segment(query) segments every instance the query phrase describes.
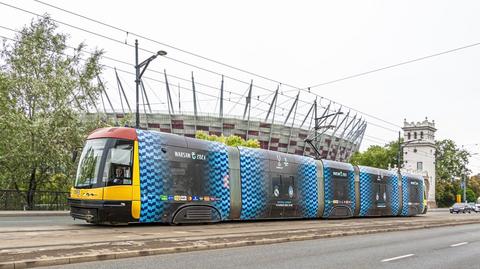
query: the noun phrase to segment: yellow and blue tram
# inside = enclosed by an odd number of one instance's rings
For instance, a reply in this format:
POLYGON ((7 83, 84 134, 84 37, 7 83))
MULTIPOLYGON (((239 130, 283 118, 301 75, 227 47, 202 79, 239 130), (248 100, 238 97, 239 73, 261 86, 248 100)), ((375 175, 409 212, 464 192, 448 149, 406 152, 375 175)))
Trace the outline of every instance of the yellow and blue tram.
POLYGON ((326 160, 318 160, 308 157, 265 150, 240 147, 230 147, 220 143, 153 131, 130 128, 103 128, 95 131, 88 136, 80 158, 76 178, 69 201, 72 217, 95 223, 115 224, 136 222, 145 223, 153 222, 172 223, 202 223, 232 220, 283 219, 292 218, 339 218, 373 216, 412 216, 424 212, 424 183, 422 177, 379 169, 326 160))

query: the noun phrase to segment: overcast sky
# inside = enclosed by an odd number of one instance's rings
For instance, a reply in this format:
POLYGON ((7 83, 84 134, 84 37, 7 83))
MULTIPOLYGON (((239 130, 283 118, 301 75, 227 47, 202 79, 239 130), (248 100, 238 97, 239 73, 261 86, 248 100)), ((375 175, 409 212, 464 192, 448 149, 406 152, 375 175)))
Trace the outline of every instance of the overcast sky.
MULTIPOLYGON (((245 1, 230 2, 224 1, 72 1, 46 0, 46 2, 84 15, 149 38, 259 74, 290 85, 303 88, 409 60, 480 42, 480 2, 474 1, 245 1)), ((479 73, 480 67, 480 45, 470 48, 386 70, 314 88, 313 92, 342 104, 401 126, 405 117, 409 121, 420 121, 427 117, 436 121, 437 139, 451 138, 474 154, 480 151, 480 130, 477 105, 480 101, 479 73)), ((79 18, 29 0, 1 1, 40 14, 49 13, 56 19, 133 45, 135 37, 79 18)), ((151 51, 166 50, 169 56, 244 81, 254 80, 254 84, 267 89, 276 90, 277 83, 230 69, 140 38, 140 46, 151 51)), ((92 50, 96 47, 106 50, 106 56, 133 63, 134 53, 133 48, 61 25, 59 30, 71 34, 70 45, 85 41, 92 50)), ((151 64, 150 70, 167 69, 167 73, 189 78, 194 70, 196 81, 215 86, 220 86, 220 77, 161 57, 151 64)), ((398 127, 370 117, 365 118, 370 122, 362 149, 372 144, 383 144, 397 138, 398 127)), ((0 25, 19 29, 35 16, 1 5, 0 25)), ((226 108, 237 114, 244 108, 234 102, 240 100, 248 85, 226 79, 227 96, 231 101, 226 108)), ((146 80, 154 110, 166 110, 162 93, 155 91, 161 83, 146 80)), ((104 76, 111 96, 117 91, 112 69, 106 68, 104 76)), ((210 112, 215 104, 215 97, 200 95, 202 112, 210 112)), ((130 96, 134 96, 134 84, 132 75, 119 73, 130 96)), ((133 72, 133 67, 106 60, 105 65, 133 72)), ((480 156, 472 156, 470 169, 480 173, 480 156)), ((285 96, 296 96, 297 90, 283 85, 279 88, 285 96)), ((268 101, 271 96, 268 91, 257 89, 257 99, 268 101)), ((189 92, 183 91, 181 99, 185 101, 184 109, 188 108, 189 92)), ((148 71, 145 76, 164 80, 162 75, 148 71)), ((14 33, 0 28, 0 36, 12 37, 14 33)), ((204 86, 203 92, 216 96, 219 92, 204 86)), ((169 81, 182 87, 192 87, 185 81, 169 81)), ((314 99, 310 96, 301 94, 301 99, 308 103, 314 99)), ((308 110, 307 103, 301 103, 302 114, 308 110)), ((119 107, 119 99, 113 95, 114 106, 119 107)), ((150 56, 142 51, 140 59, 150 56)), ((288 109, 289 100, 285 98, 285 104, 288 109)), ((179 91, 174 91, 175 101, 179 91)))

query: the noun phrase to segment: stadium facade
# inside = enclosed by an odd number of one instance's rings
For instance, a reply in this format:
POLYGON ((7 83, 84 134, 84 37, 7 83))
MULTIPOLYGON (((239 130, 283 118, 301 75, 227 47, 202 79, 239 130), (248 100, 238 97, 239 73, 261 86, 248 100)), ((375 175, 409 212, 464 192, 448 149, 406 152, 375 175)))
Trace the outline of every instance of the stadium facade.
MULTIPOLYGON (((163 71, 164 79, 150 91, 158 98, 153 103, 149 101, 146 88, 142 80, 140 88, 143 112, 140 108, 140 128, 176 134, 194 138, 196 131, 204 131, 211 135, 224 136, 236 135, 245 139, 257 139, 262 149, 339 161, 348 161, 353 153, 359 150, 367 125, 366 121, 349 110, 344 110, 341 105, 332 101, 322 103, 325 99, 309 92, 303 94, 301 100, 299 88, 296 95, 290 95, 286 93, 294 91, 282 91, 279 84, 274 92, 264 87, 254 86, 252 79, 243 95, 231 90, 235 86, 234 81, 224 81, 223 75, 219 88, 195 82, 192 71, 191 80, 184 79, 173 82, 186 81, 191 82, 191 87, 184 87, 178 86, 178 108, 174 108, 174 90, 169 82, 179 76, 169 76, 163 71), (156 101, 161 110, 151 110, 156 101), (224 90, 224 82, 230 84, 229 90, 224 90), (180 90, 193 93, 180 96, 180 90), (214 98, 209 103, 201 98, 214 98), (211 94, 217 91, 218 95, 211 94), (163 96, 157 96, 163 92, 163 96)), ((115 72, 118 88, 118 96, 121 109, 115 109, 104 85, 99 79, 100 86, 104 89, 101 96, 101 104, 95 105, 96 113, 87 112, 90 116, 100 115, 118 123, 132 112, 127 96, 117 72, 115 72), (107 111, 103 96, 105 96, 111 109, 107 111)), ((129 125, 134 126, 128 116, 129 125)))
MULTIPOLYGON (((323 132, 314 128, 309 129, 291 124, 289 126, 279 122, 273 123, 258 119, 253 119, 247 120, 233 115, 221 117, 219 115, 205 114, 197 114, 197 116, 190 114, 149 113, 140 115, 141 128, 191 137, 195 137, 196 131, 203 131, 211 135, 223 136, 235 135, 247 139, 257 139, 260 143, 261 148, 276 151, 288 153, 315 157, 315 150, 304 140, 311 138, 318 149, 322 158, 331 160, 346 161, 350 158, 353 152, 358 151, 366 128, 366 124, 360 120, 351 120, 349 128, 344 122, 341 126, 329 125, 329 132, 323 132)), ((119 120, 123 118, 125 114, 119 113, 106 113, 107 117, 114 120, 119 120)))

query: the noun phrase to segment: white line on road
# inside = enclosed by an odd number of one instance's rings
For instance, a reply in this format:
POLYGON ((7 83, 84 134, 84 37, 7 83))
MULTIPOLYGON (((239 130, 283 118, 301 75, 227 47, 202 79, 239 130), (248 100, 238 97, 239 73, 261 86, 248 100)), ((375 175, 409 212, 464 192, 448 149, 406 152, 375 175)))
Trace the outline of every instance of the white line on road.
POLYGON ((382 260, 380 261, 383 262, 387 262, 401 259, 409 257, 414 256, 414 254, 408 254, 404 255, 395 257, 382 260))
POLYGON ((455 247, 465 245, 469 243, 470 242, 463 242, 459 243, 450 245, 450 247, 455 247))

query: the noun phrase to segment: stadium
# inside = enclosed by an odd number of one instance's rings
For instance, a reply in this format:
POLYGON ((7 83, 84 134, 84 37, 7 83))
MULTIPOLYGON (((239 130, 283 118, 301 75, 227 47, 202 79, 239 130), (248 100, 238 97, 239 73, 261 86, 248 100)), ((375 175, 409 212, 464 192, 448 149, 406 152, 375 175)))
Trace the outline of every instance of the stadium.
MULTIPOLYGON (((196 131, 203 131, 211 135, 224 136, 236 135, 245 139, 258 139, 261 148, 270 150, 299 155, 317 157, 328 160, 347 161, 353 153, 359 150, 367 125, 366 121, 333 101, 320 98, 300 89, 281 90, 281 85, 277 85, 275 91, 259 85, 254 85, 251 80, 243 94, 231 88, 246 86, 244 81, 229 81, 230 86, 227 91, 224 86, 228 79, 222 76, 218 87, 196 82, 192 72, 191 79, 168 75, 165 70, 162 74, 164 79, 143 78, 140 84, 140 128, 191 137, 195 137, 196 131), (188 82, 188 86, 180 86, 181 82, 188 82), (312 144, 319 150, 317 154, 312 144)), ((124 86, 125 82, 115 69, 116 87, 106 87, 99 77, 99 83, 103 88, 101 103, 95 106, 96 111, 89 112, 90 116, 99 115, 118 124, 135 110, 128 101, 128 92, 135 92, 124 86)), ((128 121, 128 125, 133 126, 133 121, 128 121)))

